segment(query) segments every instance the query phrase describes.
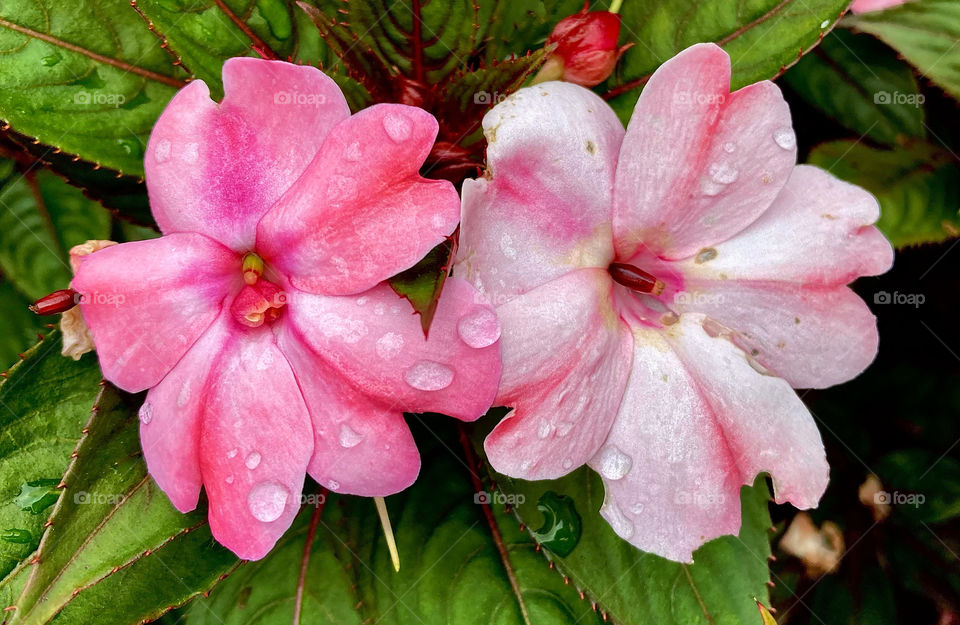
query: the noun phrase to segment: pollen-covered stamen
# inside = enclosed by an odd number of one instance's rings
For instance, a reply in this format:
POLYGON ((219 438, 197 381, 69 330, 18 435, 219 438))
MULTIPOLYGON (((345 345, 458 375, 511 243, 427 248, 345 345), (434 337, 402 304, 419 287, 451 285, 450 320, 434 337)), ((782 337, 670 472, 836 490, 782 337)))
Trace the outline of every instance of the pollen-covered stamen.
POLYGON ((272 322, 278 318, 282 308, 286 303, 286 294, 280 287, 267 280, 258 279, 253 285, 245 285, 238 294, 231 305, 231 313, 237 322, 248 327, 258 327, 267 322, 272 322))
POLYGON ((264 271, 264 265, 263 261, 256 253, 250 252, 245 255, 242 262, 242 269, 244 280, 247 285, 255 285, 264 271))
POLYGON ((620 263, 611 263, 608 270, 614 281, 628 288, 637 292, 655 295, 660 295, 663 291, 665 287, 664 283, 651 274, 632 265, 620 263))

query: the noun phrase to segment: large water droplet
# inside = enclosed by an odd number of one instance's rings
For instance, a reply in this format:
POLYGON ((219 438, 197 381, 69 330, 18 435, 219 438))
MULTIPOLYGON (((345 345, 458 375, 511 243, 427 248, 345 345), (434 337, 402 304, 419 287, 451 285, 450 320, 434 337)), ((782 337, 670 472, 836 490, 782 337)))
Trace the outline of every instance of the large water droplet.
POLYGON ((347 448, 351 448, 362 442, 363 436, 354 430, 348 424, 343 423, 340 427, 339 434, 339 442, 342 447, 347 448))
POLYGON ((46 478, 31 481, 21 484, 18 495, 14 499, 14 503, 22 510, 35 514, 40 514, 55 503, 61 492, 56 488, 61 479, 46 478))
POLYGON ((786 150, 790 150, 794 148, 796 144, 796 138, 792 129, 788 127, 785 127, 774 130, 773 137, 778 146, 786 150))
POLYGON ((248 496, 248 508, 253 516, 261 522, 271 522, 279 518, 283 513, 289 494, 288 490, 282 485, 272 482, 262 482, 252 488, 248 496))
POLYGON ((544 523, 538 530, 530 532, 540 544, 561 556, 565 557, 569 555, 577 545, 582 533, 582 523, 572 498, 547 490, 538 500, 537 507, 542 513, 544 517, 544 523))
POLYGON ((141 407, 139 411, 139 418, 141 422, 145 425, 149 424, 152 420, 153 416, 153 407, 149 402, 145 402, 141 407))
POLYGON ((613 444, 604 447, 599 453, 597 461, 599 466, 599 471, 603 477, 612 480, 618 480, 624 477, 629 471, 632 465, 632 459, 613 444))
POLYGON ((491 309, 483 307, 478 308, 461 318, 458 323, 458 333, 460 337, 468 346, 478 349, 490 346, 500 338, 501 330, 497 316, 491 309))
POLYGON ((262 458, 260 453, 253 451, 247 455, 245 461, 245 465, 248 469, 252 470, 258 467, 260 463, 262 458))
POLYGON ((388 360, 397 356, 400 352, 404 344, 404 339, 402 335, 393 332, 389 332, 380 337, 376 343, 376 350, 378 355, 383 359, 388 360))
POLYGON ((389 113, 383 117, 384 128, 388 136, 397 143, 401 142, 409 138, 412 130, 412 124, 404 115, 397 113, 389 113))
POLYGON ((739 173, 735 168, 723 163, 715 163, 709 166, 709 174, 711 178, 715 183, 725 185, 733 183, 738 177, 739 173))
POLYGON ((405 380, 410 386, 416 389, 426 391, 437 391, 448 387, 452 383, 454 376, 454 372, 449 368, 443 364, 431 361, 421 361, 416 364, 406 371, 405 380))

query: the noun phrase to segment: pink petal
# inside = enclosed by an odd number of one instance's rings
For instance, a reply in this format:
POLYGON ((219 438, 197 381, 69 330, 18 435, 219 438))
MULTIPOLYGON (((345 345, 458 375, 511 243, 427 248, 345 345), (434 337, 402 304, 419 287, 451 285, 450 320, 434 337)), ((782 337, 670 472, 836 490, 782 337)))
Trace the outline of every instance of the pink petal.
POLYGON ((781 282, 731 281, 688 282, 683 300, 688 303, 673 307, 680 312, 687 311, 704 313, 733 332, 730 339, 776 376, 784 378, 795 388, 824 388, 855 378, 874 360, 879 346, 876 319, 862 299, 848 287, 811 287, 781 282))
POLYGON ((299 509, 306 468, 313 451, 313 440, 308 413, 300 390, 288 363, 275 343, 275 337, 269 328, 250 329, 235 325, 232 337, 215 365, 201 418, 200 459, 204 485, 210 502, 209 519, 213 536, 242 559, 254 560, 262 558, 291 524, 299 509))
POLYGON ((198 234, 182 233, 154 239, 111 246, 85 257, 72 282, 73 288, 82 294, 81 310, 94 339, 104 376, 118 387, 131 392, 137 392, 156 385, 173 367, 213 321, 230 291, 240 280, 240 260, 238 256, 213 240, 198 234))
POLYGON ((686 278, 722 280, 778 281, 827 286, 845 285, 858 277, 883 274, 893 263, 893 247, 873 225, 879 216, 879 205, 872 195, 860 187, 847 183, 816 167, 801 165, 795 168, 789 180, 770 208, 748 227, 728 240, 712 246, 677 264, 686 278))
POLYGON ((570 83, 550 82, 518 91, 487 114, 482 122, 488 139, 487 156, 488 177, 465 181, 463 188, 463 219, 461 227, 458 271, 482 290, 497 305, 579 267, 605 267, 613 258, 610 227, 611 189, 618 151, 624 131, 613 111, 593 92, 570 83))
POLYGON ((447 181, 422 179, 418 171, 432 147, 438 128, 435 118, 424 110, 397 104, 382 104, 367 108, 337 125, 329 134, 317 158, 310 164, 305 175, 260 223, 258 244, 265 258, 289 276, 294 287, 314 293, 341 295, 360 293, 415 264, 454 230, 459 219, 460 203, 454 187, 447 181))
POLYGON ((212 367, 230 336, 230 318, 222 314, 157 386, 151 388, 140 411, 140 434, 142 448, 150 475, 179 511, 188 512, 196 507, 202 483, 199 458, 200 418, 203 411, 208 388, 212 386, 208 381, 212 367))
POLYGON ((319 483, 335 492, 365 496, 387 496, 405 489, 415 481, 420 469, 420 457, 412 436, 399 408, 386 400, 372 398, 351 384, 338 372, 313 353, 290 324, 284 324, 278 339, 280 347, 291 364, 301 388, 312 419, 314 436, 314 452, 308 468, 309 474, 319 483))
POLYGON ((316 68, 243 57, 226 60, 223 70, 225 97, 220 105, 210 99, 208 87, 200 80, 191 82, 172 99, 152 130, 145 157, 146 178, 153 216, 165 233, 189 231, 205 234, 240 252, 252 249, 258 220, 306 169, 333 125, 350 116, 346 102, 335 82, 316 68))
POLYGON ((702 328, 703 316, 683 315, 679 322, 663 331, 636 326, 633 369, 621 409, 606 444, 589 463, 604 479, 606 494, 601 512, 618 534, 641 549, 678 561, 692 561, 692 553, 699 545, 718 536, 737 532, 740 526, 739 486, 751 483, 759 472, 772 474, 776 499, 805 509, 816 505, 828 482, 828 469, 820 436, 807 409, 784 380, 757 373, 740 350, 723 338, 710 338, 702 328))
POLYGON ((579 270, 552 281, 514 299, 498 308, 503 330, 503 377, 496 403, 515 408, 486 438, 485 447, 490 463, 498 472, 524 479, 551 479, 561 476, 582 465, 594 455, 606 438, 618 410, 630 369, 633 339, 626 325, 619 320, 611 305, 611 279, 604 270, 579 270))
POLYGON ((373 400, 385 402, 388 409, 411 412, 439 412, 466 421, 478 419, 492 405, 500 375, 500 328, 492 309, 469 284, 458 278, 449 278, 446 283, 430 331, 429 340, 424 340, 419 316, 415 315, 409 303, 383 283, 357 296, 329 297, 297 292, 289 293, 287 310, 297 331, 311 350, 357 389, 373 400))
POLYGON ((869 12, 883 10, 904 4, 906 0, 855 0, 850 7, 851 13, 858 14, 869 12))
POLYGON ((703 247, 725 240, 748 225, 768 208, 789 177, 796 160, 795 140, 789 110, 777 86, 770 82, 759 82, 729 94, 730 66, 729 56, 714 44, 696 44, 662 65, 653 75, 640 96, 621 148, 614 192, 614 232, 618 258, 629 259, 643 246, 652 253, 671 259, 690 257, 703 247))

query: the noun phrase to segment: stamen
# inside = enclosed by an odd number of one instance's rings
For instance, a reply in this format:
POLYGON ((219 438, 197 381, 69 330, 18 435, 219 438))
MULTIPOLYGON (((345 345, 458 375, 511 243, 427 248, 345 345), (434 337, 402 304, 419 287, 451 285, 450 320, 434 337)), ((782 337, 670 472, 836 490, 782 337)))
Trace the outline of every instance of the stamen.
POLYGON ((633 290, 638 292, 651 294, 657 296, 661 294, 665 287, 665 283, 649 273, 632 265, 620 263, 611 263, 608 270, 614 281, 633 290))
POLYGON ((377 510, 384 532, 388 548, 395 571, 399 573, 400 567, 400 561, 391 524, 383 497, 374 497, 377 510))
POLYGON ((264 265, 263 261, 256 253, 250 252, 245 255, 242 262, 242 270, 245 283, 249 285, 256 284, 264 269, 264 265))

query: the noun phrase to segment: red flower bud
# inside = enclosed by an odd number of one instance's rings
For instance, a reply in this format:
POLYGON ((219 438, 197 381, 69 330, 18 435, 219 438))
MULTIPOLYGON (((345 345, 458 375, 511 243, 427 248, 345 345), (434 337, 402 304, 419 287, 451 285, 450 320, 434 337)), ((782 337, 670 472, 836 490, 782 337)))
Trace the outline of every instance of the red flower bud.
POLYGON ((588 12, 589 2, 581 11, 560 21, 547 40, 547 44, 556 46, 541 71, 536 82, 559 79, 589 87, 595 86, 606 79, 612 72, 619 58, 632 44, 617 47, 622 18, 616 13, 607 11, 588 12))
POLYGON ((51 315, 64 312, 74 307, 79 301, 78 294, 71 288, 55 291, 41 298, 29 306, 30 310, 39 315, 51 315))

